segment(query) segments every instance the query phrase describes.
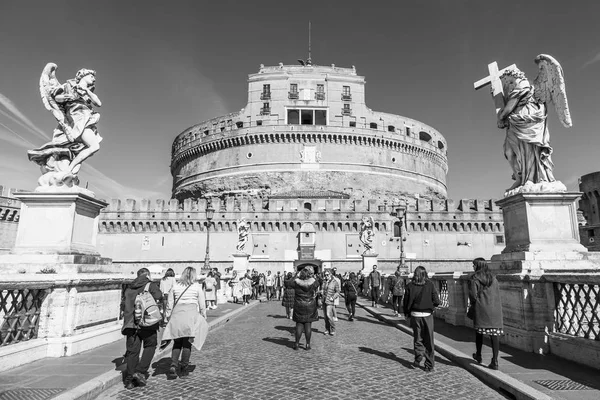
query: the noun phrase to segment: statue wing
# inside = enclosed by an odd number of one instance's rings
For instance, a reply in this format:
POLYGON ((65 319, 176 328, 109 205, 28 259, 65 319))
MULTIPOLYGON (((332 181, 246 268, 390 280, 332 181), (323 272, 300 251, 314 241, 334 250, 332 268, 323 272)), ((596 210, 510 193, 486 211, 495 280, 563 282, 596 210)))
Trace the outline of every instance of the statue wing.
POLYGON ((554 103, 555 109, 563 126, 567 128, 572 127, 572 122, 567 100, 564 76, 562 68, 556 59, 551 56, 544 54, 540 54, 534 59, 539 68, 539 73, 533 83, 535 90, 534 95, 537 100, 544 103, 554 103))
POLYGON ((46 109, 52 112, 52 113, 59 123, 64 123, 65 118, 64 114, 52 96, 52 92, 61 85, 57 79, 55 74, 57 69, 57 65, 53 63, 48 63, 43 70, 40 79, 40 93, 42 101, 46 109))

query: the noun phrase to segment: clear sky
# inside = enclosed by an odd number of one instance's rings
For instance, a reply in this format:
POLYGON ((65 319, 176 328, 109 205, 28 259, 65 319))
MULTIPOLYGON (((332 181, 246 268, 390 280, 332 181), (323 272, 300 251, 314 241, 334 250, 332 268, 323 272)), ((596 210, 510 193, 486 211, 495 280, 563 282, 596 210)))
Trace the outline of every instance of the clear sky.
POLYGON ((307 24, 312 21, 312 58, 314 64, 356 67, 358 74, 365 76, 367 105, 373 110, 393 113, 420 120, 441 132, 447 138, 449 163, 448 186, 449 198, 499 198, 510 184, 510 169, 501 152, 505 133, 497 128, 489 90, 474 91, 473 82, 487 75, 487 64, 496 60, 501 68, 514 63, 532 79, 538 74, 533 59, 542 52, 557 57, 565 72, 567 93, 574 126, 567 130, 561 126, 553 109, 550 113, 550 130, 556 177, 575 191, 579 176, 599 170, 600 75, 600 1, 537 0, 492 2, 480 0, 398 1, 202 1, 24 1, 4 2, 0 6, 0 185, 32 190, 39 175, 38 166, 27 161, 26 150, 46 142, 56 124, 51 114, 43 108, 38 90, 39 75, 47 62, 58 63, 57 76, 62 83, 84 67, 97 70, 97 94, 103 102, 98 130, 104 139, 99 152, 83 167, 79 178, 102 198, 169 198, 172 181, 169 170, 171 144, 176 135, 192 124, 244 108, 247 98, 247 75, 258 71, 259 65, 295 64, 297 59, 307 57, 307 24))

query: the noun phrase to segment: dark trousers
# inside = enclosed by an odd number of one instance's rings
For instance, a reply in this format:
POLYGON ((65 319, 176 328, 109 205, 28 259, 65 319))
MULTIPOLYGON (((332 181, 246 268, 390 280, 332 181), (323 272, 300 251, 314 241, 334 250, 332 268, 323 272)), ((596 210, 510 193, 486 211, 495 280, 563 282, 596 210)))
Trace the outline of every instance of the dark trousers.
POLYGON ((410 317, 410 321, 413 332, 414 344, 415 360, 420 361, 424 356, 425 360, 425 367, 434 368, 435 361, 434 342, 434 319, 433 315, 425 317, 410 317))
POLYGON ((127 376, 131 377, 134 373, 138 372, 142 374, 146 374, 149 368, 157 346, 157 330, 151 329, 134 329, 130 328, 126 330, 127 368, 127 376), (143 342, 143 350, 141 360, 139 356, 143 342))
POLYGON ((323 302, 323 310, 325 322, 325 330, 333 334, 335 333, 336 324, 334 320, 333 319, 333 310, 335 306, 332 304, 325 304, 325 302, 323 302))
POLYGON ((403 301, 403 297, 402 295, 398 296, 394 295, 392 297, 392 306, 393 310, 399 313, 401 313, 401 310, 403 301))
POLYGON ((377 287, 372 287, 371 292, 371 294, 372 302, 377 303, 379 299, 380 295, 380 289, 377 285, 377 287))
POLYGON ((347 309, 350 316, 350 317, 354 317, 355 313, 355 307, 357 299, 357 298, 356 294, 349 294, 345 296, 345 301, 346 309, 347 309))
POLYGON ((192 344, 189 337, 183 337, 175 339, 174 340, 171 359, 172 358, 171 366, 177 368, 179 364, 179 358, 181 354, 181 361, 180 363, 183 368, 188 366, 191 353, 191 348, 192 344))

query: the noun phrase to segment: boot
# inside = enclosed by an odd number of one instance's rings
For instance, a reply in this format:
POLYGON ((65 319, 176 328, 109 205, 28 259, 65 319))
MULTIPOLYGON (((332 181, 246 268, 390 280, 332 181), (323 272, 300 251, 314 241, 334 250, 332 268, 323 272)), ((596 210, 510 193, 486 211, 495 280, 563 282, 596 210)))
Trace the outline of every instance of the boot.
POLYGON ((187 364, 183 364, 182 362, 181 366, 180 377, 181 379, 185 379, 189 377, 189 365, 187 364))
POLYGON ((496 370, 498 370, 498 363, 497 359, 492 359, 491 362, 488 367, 491 369, 496 370))

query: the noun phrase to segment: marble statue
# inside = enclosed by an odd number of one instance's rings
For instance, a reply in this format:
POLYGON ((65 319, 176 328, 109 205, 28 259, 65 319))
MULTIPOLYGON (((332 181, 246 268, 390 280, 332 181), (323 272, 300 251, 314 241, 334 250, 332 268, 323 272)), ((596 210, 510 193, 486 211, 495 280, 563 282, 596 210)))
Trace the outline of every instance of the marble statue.
POLYGON ((242 218, 237 221, 238 241, 236 248, 237 252, 240 253, 244 252, 245 247, 249 239, 250 224, 246 218, 242 218))
POLYGON ((527 192, 566 192, 566 187, 554 178, 554 166, 551 159, 552 149, 549 142, 550 137, 547 125, 547 108, 549 103, 553 103, 560 120, 564 127, 568 128, 572 126, 572 122, 567 101, 563 71, 559 63, 551 56, 542 54, 534 58, 539 70, 537 78, 531 83, 519 69, 513 65, 498 72, 496 63, 490 64, 490 77, 475 83, 475 89, 492 84, 492 95, 496 101, 497 111, 497 127, 506 131, 504 146, 504 154, 512 170, 513 185, 505 191, 505 196, 527 192))
POLYGON ((370 216, 364 216, 361 220, 360 233, 359 237, 365 248, 363 255, 374 254, 373 247, 373 241, 375 236, 374 229, 374 219, 370 216))
POLYGON ((101 101, 95 93, 96 71, 88 69, 79 69, 74 79, 69 80, 62 84, 56 78, 57 65, 49 62, 45 67, 40 78, 40 92, 43 103, 47 110, 51 111, 59 125, 54 130, 52 140, 39 148, 28 151, 29 160, 39 165, 43 174, 38 181, 39 186, 35 191, 78 191, 82 189, 78 187, 79 180, 77 175, 83 162, 99 150, 102 137, 98 134, 97 127, 100 114, 94 111, 94 107, 101 107, 101 101))

